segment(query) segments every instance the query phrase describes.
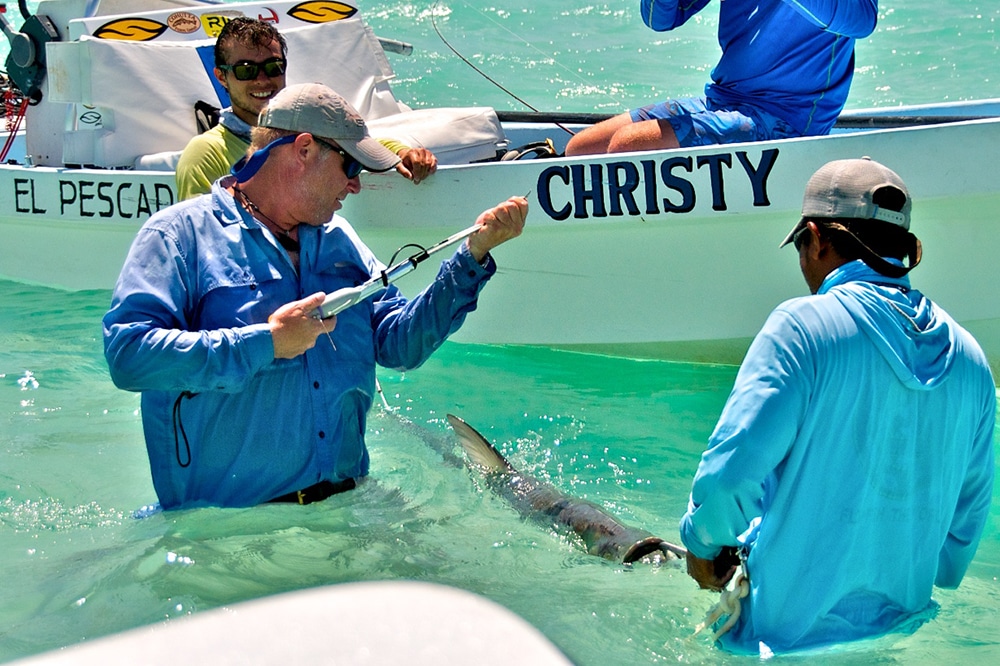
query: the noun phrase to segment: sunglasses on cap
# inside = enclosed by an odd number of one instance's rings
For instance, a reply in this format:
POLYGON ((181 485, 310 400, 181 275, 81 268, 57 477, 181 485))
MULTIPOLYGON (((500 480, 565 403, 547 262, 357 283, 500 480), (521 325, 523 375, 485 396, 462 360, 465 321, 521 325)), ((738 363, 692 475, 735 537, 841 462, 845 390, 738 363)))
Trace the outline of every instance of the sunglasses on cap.
POLYGON ((266 60, 262 62, 256 62, 248 60, 241 60, 231 65, 217 65, 218 69, 225 72, 232 72, 236 79, 240 81, 247 81, 256 79, 261 69, 267 77, 272 78, 278 77, 284 75, 286 71, 287 63, 286 59, 275 57, 266 60))
POLYGON ((345 175, 348 179, 352 179, 360 175, 361 171, 366 167, 362 164, 345 150, 326 141, 318 137, 312 136, 316 141, 341 155, 343 162, 343 168, 345 175))

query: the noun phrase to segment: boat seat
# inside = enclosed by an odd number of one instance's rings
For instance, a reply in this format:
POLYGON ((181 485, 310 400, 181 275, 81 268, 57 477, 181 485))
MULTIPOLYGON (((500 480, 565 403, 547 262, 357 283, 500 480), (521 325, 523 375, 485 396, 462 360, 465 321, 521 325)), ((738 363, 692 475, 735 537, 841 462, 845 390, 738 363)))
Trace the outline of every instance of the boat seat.
POLYGON ((421 147, 432 151, 442 165, 461 164, 498 159, 506 150, 508 142, 494 108, 486 107, 447 107, 410 110, 366 122, 374 138, 394 138, 414 148, 421 147))
POLYGON ((174 172, 180 157, 183 151, 177 150, 175 151, 167 151, 144 155, 137 157, 134 164, 134 169, 142 171, 163 171, 174 172))
MULTIPOLYGON (((392 138, 414 147, 426 148, 434 153, 440 164, 465 164, 481 161, 496 160, 505 153, 508 143, 495 111, 488 107, 461 107, 457 108, 436 108, 407 111, 368 122, 370 133, 377 138, 392 138)), ((136 158, 134 165, 135 170, 174 171, 182 151, 174 150, 141 155, 136 158)))

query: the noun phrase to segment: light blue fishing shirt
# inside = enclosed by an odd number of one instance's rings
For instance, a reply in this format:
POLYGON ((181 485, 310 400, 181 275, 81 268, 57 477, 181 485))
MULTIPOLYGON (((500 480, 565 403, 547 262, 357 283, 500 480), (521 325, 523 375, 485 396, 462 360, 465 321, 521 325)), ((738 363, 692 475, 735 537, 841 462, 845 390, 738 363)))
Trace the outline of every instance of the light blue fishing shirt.
MULTIPOLYGON (((712 80, 705 89, 707 99, 722 108, 745 106, 760 109, 787 122, 802 135, 822 135, 829 132, 847 99, 854 71, 854 41, 872 34, 877 20, 878 0, 724 0, 720 5, 718 38, 723 54, 711 74, 712 80)), ((668 31, 682 25, 706 6, 710 0, 640 0, 643 21, 655 31, 668 31)))
POLYGON ((976 341, 937 306, 909 286, 908 278, 893 279, 877 274, 858 260, 831 272, 816 295, 786 301, 773 311, 750 347, 694 479, 688 509, 679 526, 684 544, 699 558, 714 559, 724 546, 747 545, 750 590, 737 624, 720 642, 733 651, 758 652, 760 641, 776 652, 868 637, 915 625, 932 607, 932 586, 957 587, 975 553, 991 504, 994 469, 993 440, 997 394, 985 355, 976 341))
POLYGON ((375 363, 398 369, 414 368, 425 361, 476 307, 478 292, 497 268, 490 257, 482 267, 462 244, 426 290, 408 302, 394 286, 338 315, 331 341, 321 335, 314 348, 294 359, 276 359, 267 318, 280 306, 312 294, 360 285, 384 267, 340 216, 322 227, 299 226, 300 260, 298 273, 275 240, 216 182, 211 193, 177 204, 151 217, 139 231, 118 282, 104 324, 105 354, 116 386, 141 393, 142 420, 155 490, 164 509, 209 505, 251 506, 316 483, 365 476, 370 468, 364 438, 366 418, 375 390, 375 363))

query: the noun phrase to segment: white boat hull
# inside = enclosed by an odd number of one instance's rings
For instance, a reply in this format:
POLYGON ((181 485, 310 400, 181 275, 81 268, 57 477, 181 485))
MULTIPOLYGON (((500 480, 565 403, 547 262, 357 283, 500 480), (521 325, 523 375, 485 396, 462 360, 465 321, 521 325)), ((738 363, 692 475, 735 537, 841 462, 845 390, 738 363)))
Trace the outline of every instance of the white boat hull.
MULTIPOLYGON (((996 217, 1000 194, 991 160, 1000 146, 1000 121, 976 122, 944 126, 886 130, 789 141, 574 160, 537 161, 523 165, 497 164, 447 169, 417 188, 390 176, 368 176, 365 193, 347 202, 345 214, 380 256, 387 256, 403 241, 429 243, 469 223, 481 209, 510 195, 530 193, 532 208, 524 235, 495 251, 500 270, 483 293, 478 310, 452 339, 459 341, 559 346, 619 354, 736 363, 772 308, 783 300, 807 293, 794 251, 777 246, 798 219, 805 182, 816 169, 829 160, 867 155, 896 169, 906 181, 915 200, 913 230, 923 241, 925 262, 912 273, 913 285, 938 302, 978 336, 995 363, 1000 359, 1000 296, 983 273, 1000 238, 996 217), (644 182, 635 191, 638 214, 612 215, 607 183, 608 165, 628 161, 642 174, 644 162, 653 162, 657 171, 670 160, 693 164, 690 172, 677 165, 671 173, 691 184, 694 204, 689 212, 645 213, 644 182), (577 207, 572 189, 559 178, 546 177, 546 169, 580 163, 587 175, 595 164, 603 166, 605 217, 596 217, 592 200, 577 207), (766 182, 766 205, 757 200, 738 155, 743 152, 751 165, 760 165, 763 153, 778 150, 766 182), (562 213, 568 204, 585 216, 556 220, 545 208, 562 213), (712 164, 719 166, 713 185, 712 164)), ((685 195, 659 181, 656 195, 681 205, 685 195)), ((403 288, 420 289, 427 276, 407 277, 403 288)), ((594 190, 589 179, 583 190, 594 190)))
MULTIPOLYGON (((479 309, 452 339, 461 342, 560 346, 605 353, 717 362, 737 362, 770 310, 782 300, 806 293, 793 251, 776 247, 798 217, 805 181, 825 161, 867 155, 894 168, 906 181, 915 200, 913 230, 923 240, 925 261, 912 275, 914 285, 942 305, 979 338, 995 366, 1000 367, 1000 295, 984 272, 1000 239, 1000 190, 992 164, 1000 144, 1000 119, 837 134, 828 137, 576 159, 529 160, 442 167, 435 176, 416 187, 395 174, 365 174, 363 192, 345 201, 344 215, 385 262, 405 243, 431 244, 470 224, 481 210, 512 195, 528 194, 532 210, 523 236, 496 249, 500 270, 482 294, 479 309)), ((135 231, 148 216, 176 199, 171 172, 38 168, 4 165, 0 167, 0 232, 7 241, 0 245, 0 277, 74 290, 112 288, 135 231)), ((414 294, 431 278, 431 269, 424 268, 400 281, 404 292, 414 294)))

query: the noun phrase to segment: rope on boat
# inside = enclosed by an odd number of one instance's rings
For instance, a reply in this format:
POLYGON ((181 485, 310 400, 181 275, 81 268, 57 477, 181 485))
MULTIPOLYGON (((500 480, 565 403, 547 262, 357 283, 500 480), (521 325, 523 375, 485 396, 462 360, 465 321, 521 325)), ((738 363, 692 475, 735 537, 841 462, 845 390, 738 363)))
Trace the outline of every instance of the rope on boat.
POLYGON ((6 129, 8 135, 0 152, 0 164, 4 163, 10 150, 13 145, 16 135, 25 116, 26 110, 31 100, 28 97, 22 96, 9 88, 3 91, 4 103, 4 115, 6 119, 6 129))

